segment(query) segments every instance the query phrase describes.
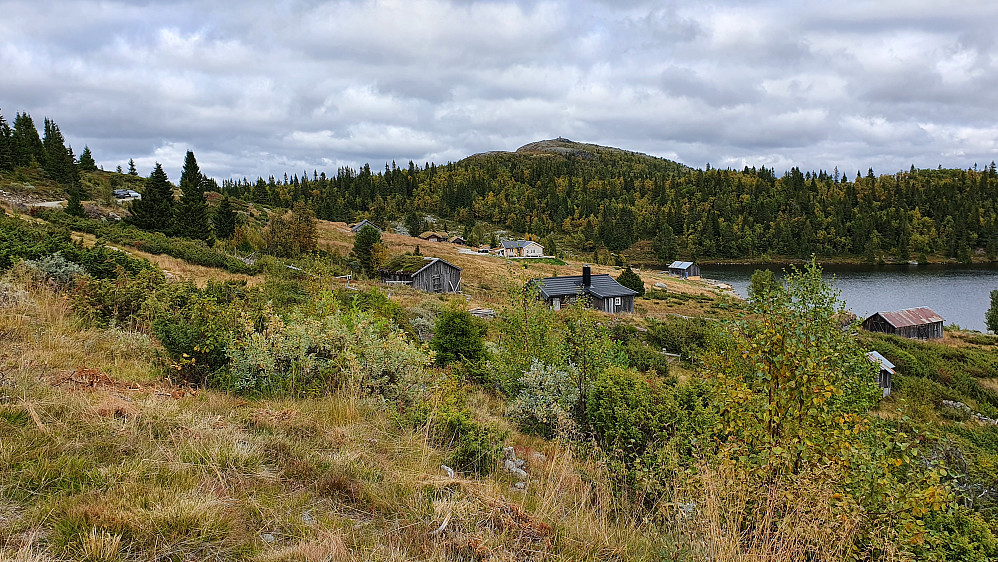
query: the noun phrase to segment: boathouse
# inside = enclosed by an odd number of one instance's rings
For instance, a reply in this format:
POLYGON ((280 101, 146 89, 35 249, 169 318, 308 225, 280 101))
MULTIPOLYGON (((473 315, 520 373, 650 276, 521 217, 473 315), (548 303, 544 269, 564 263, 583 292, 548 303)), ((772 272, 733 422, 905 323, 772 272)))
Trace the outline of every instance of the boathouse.
POLYGON ((560 310, 563 306, 574 302, 581 298, 592 308, 609 313, 634 312, 634 299, 637 292, 620 284, 608 274, 592 275, 590 265, 584 265, 582 275, 553 277, 530 280, 528 287, 536 287, 539 291, 539 296, 554 310, 560 310))
POLYGON ((876 312, 863 321, 863 328, 869 331, 893 334, 912 339, 943 339, 943 325, 944 319, 927 306, 896 311, 884 312, 876 312))
POLYGON ((670 264, 668 269, 670 274, 684 279, 699 280, 701 275, 699 266, 692 262, 677 261, 670 264))
POLYGON ((461 269, 440 258, 409 255, 400 255, 392 259, 380 269, 381 278, 384 283, 391 285, 398 284, 407 285, 426 292, 437 293, 459 293, 461 289, 461 269))

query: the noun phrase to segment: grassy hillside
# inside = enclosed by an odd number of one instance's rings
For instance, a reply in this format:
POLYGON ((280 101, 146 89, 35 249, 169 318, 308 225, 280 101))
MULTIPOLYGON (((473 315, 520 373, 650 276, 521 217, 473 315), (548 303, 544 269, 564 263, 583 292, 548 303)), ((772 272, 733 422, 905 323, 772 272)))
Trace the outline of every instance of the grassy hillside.
MULTIPOLYGON (((951 332, 941 345, 864 335, 858 342, 816 316, 803 320, 784 308, 757 310, 702 285, 641 272, 647 284, 666 284, 638 301, 639 314, 618 318, 573 309, 554 314, 517 295, 527 278, 577 272, 580 263, 533 265, 458 252, 458 247, 384 233, 385 253, 414 251, 445 258, 464 269, 465 296, 438 296, 382 286, 361 276, 342 281, 354 237, 345 224, 319 221, 319 252, 293 260, 262 257, 252 277, 146 252, 102 249, 103 240, 54 228, 36 219, 0 218, 8 258, 0 285, 0 457, 0 553, 12 560, 244 559, 249 560, 579 560, 908 559, 987 559, 998 553, 994 507, 995 428, 972 415, 998 416, 994 337, 951 332), (775 434, 754 423, 768 383, 750 376, 759 365, 771 369, 784 360, 761 350, 788 326, 826 344, 843 346, 829 356, 795 350, 806 367, 787 365, 790 382, 802 371, 824 381, 801 418, 775 434), (469 319, 467 334, 480 334, 487 363, 465 358, 442 366, 431 359, 438 341, 430 337, 446 316, 460 325, 462 309, 491 306, 499 317, 485 324, 469 319), (868 366, 858 353, 874 346, 900 366, 894 395, 867 411, 868 366), (681 353, 683 362, 671 365, 658 350, 681 353), (507 469, 505 446, 523 464, 507 469), (945 406, 941 400, 960 401, 968 410, 945 406)), ((789 385, 782 407, 797 408, 789 385)))

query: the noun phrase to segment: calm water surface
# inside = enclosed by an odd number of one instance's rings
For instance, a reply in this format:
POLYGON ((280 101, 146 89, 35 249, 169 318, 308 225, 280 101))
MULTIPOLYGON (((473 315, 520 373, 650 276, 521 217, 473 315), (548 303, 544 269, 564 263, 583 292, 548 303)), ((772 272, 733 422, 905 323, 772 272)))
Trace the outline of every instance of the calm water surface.
MULTIPOLYGON (((849 266, 829 265, 823 267, 825 279, 841 291, 840 297, 854 313, 863 319, 874 312, 925 306, 930 307, 944 318, 947 325, 954 323, 964 328, 985 331, 984 315, 990 304, 990 291, 998 288, 998 266, 960 266, 940 265, 918 266, 887 265, 881 266, 849 266)), ((757 269, 769 269, 780 275, 783 265, 758 266, 727 266, 703 265, 702 276, 731 284, 739 296, 746 297, 750 276, 757 269)))

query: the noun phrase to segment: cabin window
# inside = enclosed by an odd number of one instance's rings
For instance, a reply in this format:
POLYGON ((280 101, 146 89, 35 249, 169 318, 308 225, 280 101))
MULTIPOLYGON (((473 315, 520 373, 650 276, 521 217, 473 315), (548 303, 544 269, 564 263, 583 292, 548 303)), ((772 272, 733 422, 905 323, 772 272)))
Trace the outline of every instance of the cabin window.
POLYGON ((434 291, 439 292, 442 290, 441 276, 438 274, 432 275, 432 284, 434 291))
POLYGON ((561 308, 561 299, 558 297, 554 297, 552 300, 552 309, 556 311, 560 310, 561 308))
POLYGON ((621 297, 615 297, 614 300, 614 306, 618 306, 617 307, 621 306, 621 297))

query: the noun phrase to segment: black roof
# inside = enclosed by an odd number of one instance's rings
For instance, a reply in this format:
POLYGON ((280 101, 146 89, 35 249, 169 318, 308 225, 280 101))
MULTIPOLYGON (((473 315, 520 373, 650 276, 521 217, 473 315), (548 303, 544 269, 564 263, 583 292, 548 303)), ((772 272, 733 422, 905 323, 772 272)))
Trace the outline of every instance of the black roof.
POLYGON ((539 287, 541 294, 545 299, 586 294, 602 298, 637 295, 637 292, 620 284, 608 274, 591 275, 591 286, 584 289, 583 284, 583 275, 554 277, 530 280, 530 283, 539 287))

